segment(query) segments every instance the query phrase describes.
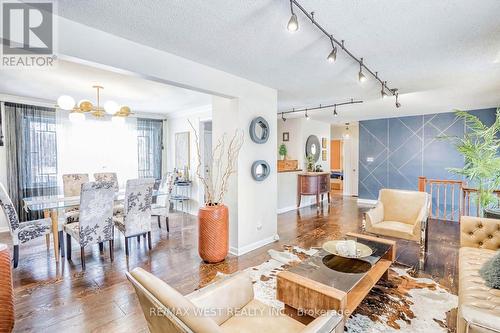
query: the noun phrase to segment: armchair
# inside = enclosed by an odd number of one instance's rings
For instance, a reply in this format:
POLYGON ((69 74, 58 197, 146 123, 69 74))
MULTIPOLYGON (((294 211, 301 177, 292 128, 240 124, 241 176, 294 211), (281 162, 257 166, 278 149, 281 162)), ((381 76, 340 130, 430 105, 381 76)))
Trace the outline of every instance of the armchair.
POLYGON ((149 329, 152 333, 163 332, 190 332, 203 333, 236 332, 298 332, 305 333, 328 332, 343 332, 342 318, 333 311, 315 319, 307 326, 285 315, 254 298, 252 282, 247 272, 241 272, 225 278, 186 296, 182 295, 160 279, 140 268, 136 268, 130 272, 125 274, 134 287, 147 321, 149 329))
POLYGON ((367 232, 380 235, 404 239, 418 242, 425 247, 427 232, 427 221, 429 213, 430 201, 429 195, 425 192, 408 191, 389 189, 382 189, 379 193, 378 203, 374 208, 367 212, 365 216, 366 224, 365 228, 367 232))

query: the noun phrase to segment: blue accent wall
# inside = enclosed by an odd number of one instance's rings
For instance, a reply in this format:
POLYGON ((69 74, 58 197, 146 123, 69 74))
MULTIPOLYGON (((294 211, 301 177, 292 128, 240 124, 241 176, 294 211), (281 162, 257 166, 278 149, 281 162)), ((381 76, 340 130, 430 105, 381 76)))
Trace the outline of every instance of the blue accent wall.
MULTIPOLYGON (((463 159, 450 142, 439 139, 439 136, 463 136, 465 129, 464 121, 457 119, 454 112, 446 113, 362 121, 359 122, 359 197, 366 199, 377 199, 379 190, 383 188, 389 188, 413 190, 418 190, 418 176, 424 176, 435 179, 457 179, 456 175, 450 173, 446 169, 450 167, 463 167, 463 159)), ((476 115, 486 124, 490 125, 495 121, 495 108, 470 111, 472 114, 476 115)))

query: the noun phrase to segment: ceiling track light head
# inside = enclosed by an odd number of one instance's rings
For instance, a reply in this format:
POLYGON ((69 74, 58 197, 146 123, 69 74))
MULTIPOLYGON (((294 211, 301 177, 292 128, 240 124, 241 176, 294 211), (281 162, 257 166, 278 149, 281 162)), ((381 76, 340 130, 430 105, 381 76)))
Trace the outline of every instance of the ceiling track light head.
POLYGON ((367 78, 364 74, 362 70, 363 64, 363 58, 360 58, 359 65, 360 63, 360 70, 359 68, 358 78, 359 82, 363 83, 364 82, 368 79, 367 78))
POLYGON ((282 118, 283 122, 286 122, 286 118, 284 116, 284 112, 282 112, 282 118))
POLYGON ((385 90, 386 88, 386 81, 383 81, 381 89, 381 96, 384 100, 387 96, 388 98, 388 95, 385 90))
POLYGON ((399 94, 397 90, 398 89, 394 89, 395 93, 395 104, 396 108, 400 108, 401 107, 401 103, 399 101, 399 94))
POLYGON ((334 106, 334 112, 333 113, 334 117, 337 117, 338 115, 336 107, 336 103, 334 106))
POLYGON ((308 114, 308 110, 306 108, 305 113, 305 117, 308 121, 310 118, 308 114))
POLYGON ((327 59, 330 63, 334 63, 336 61, 337 55, 337 49, 334 44, 333 41, 332 36, 331 38, 332 50, 327 57, 327 59))
POLYGON ((296 15, 293 10, 293 4, 292 0, 290 0, 290 4, 291 16, 288 22, 287 26, 287 30, 290 32, 294 32, 298 30, 299 28, 298 20, 296 15))

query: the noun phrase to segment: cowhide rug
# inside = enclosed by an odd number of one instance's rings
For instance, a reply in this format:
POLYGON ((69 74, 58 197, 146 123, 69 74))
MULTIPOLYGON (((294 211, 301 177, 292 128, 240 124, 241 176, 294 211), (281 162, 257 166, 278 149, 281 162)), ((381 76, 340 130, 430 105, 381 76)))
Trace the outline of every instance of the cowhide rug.
MULTIPOLYGON (((421 332, 425 333, 450 331, 446 324, 446 313, 457 307, 458 298, 444 289, 431 279, 423 278, 413 278, 408 273, 408 269, 392 266, 389 272, 389 280, 381 280, 371 291, 346 323, 347 332, 359 333, 364 332, 421 332)), ((306 250, 296 247, 286 247, 282 252, 273 250, 269 251, 271 259, 257 266, 246 269, 251 274, 254 285, 255 298, 271 306, 281 309, 285 306, 276 299, 276 275, 281 271, 316 253, 316 249, 306 250)))

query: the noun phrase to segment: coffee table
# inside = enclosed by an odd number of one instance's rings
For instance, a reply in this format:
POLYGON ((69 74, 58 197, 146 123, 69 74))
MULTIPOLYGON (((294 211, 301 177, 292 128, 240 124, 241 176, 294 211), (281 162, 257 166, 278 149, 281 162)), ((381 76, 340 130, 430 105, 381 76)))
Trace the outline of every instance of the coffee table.
POLYGON ((336 310, 346 318, 352 313, 382 276, 387 277, 387 270, 396 259, 396 242, 372 236, 353 233, 346 233, 346 239, 353 239, 370 247, 373 251, 372 255, 361 259, 348 259, 333 255, 321 249, 318 253, 303 261, 299 264, 277 275, 277 299, 285 303, 285 313, 295 319, 307 324, 327 310, 336 310))

